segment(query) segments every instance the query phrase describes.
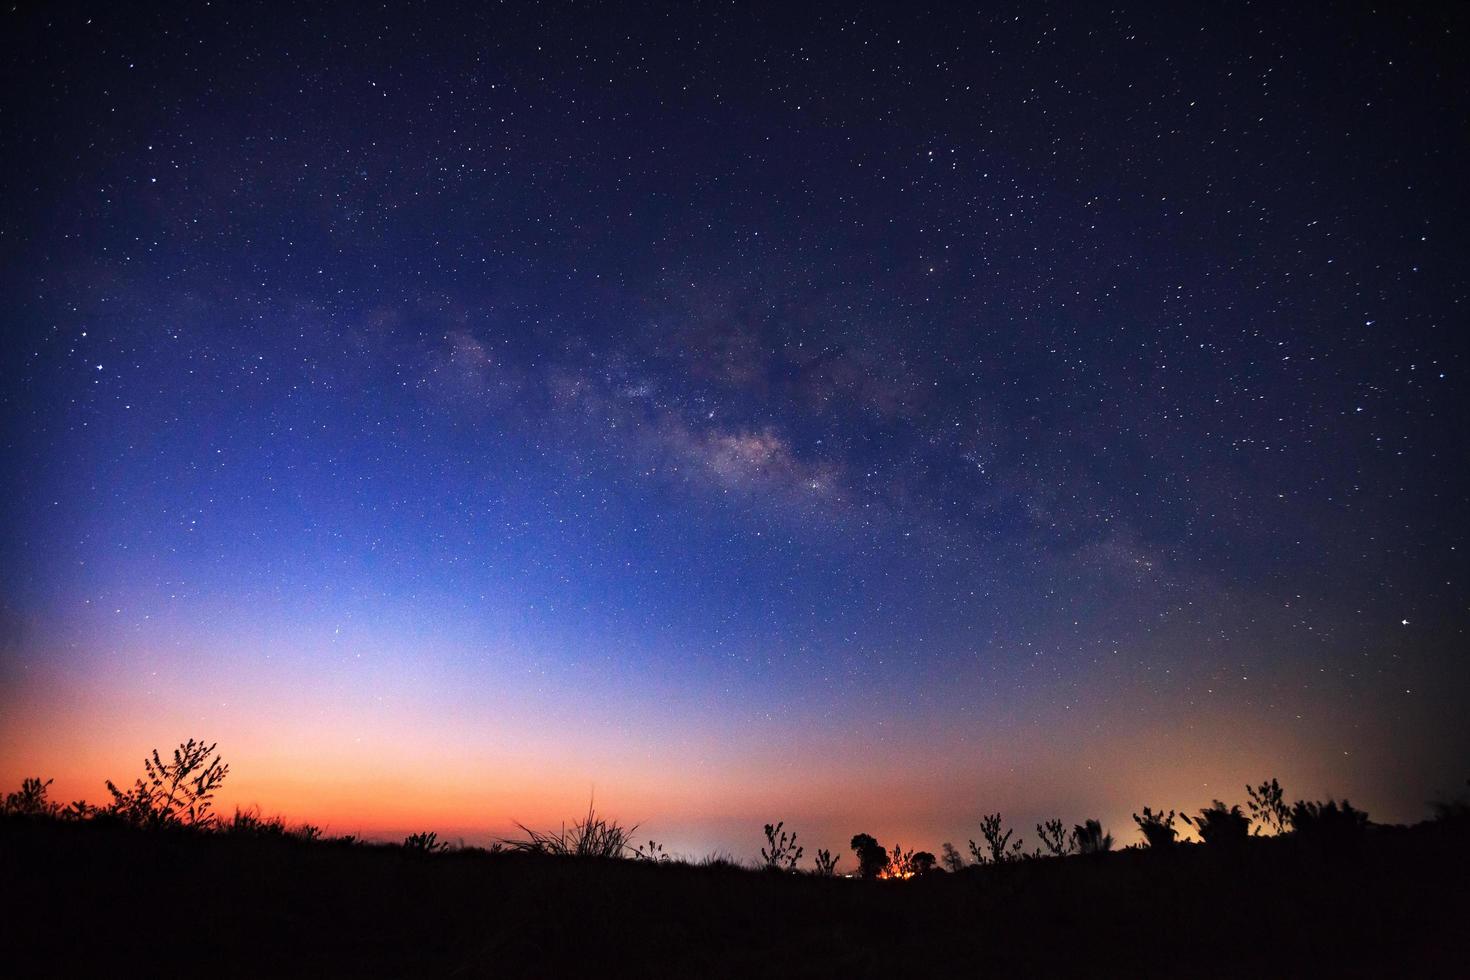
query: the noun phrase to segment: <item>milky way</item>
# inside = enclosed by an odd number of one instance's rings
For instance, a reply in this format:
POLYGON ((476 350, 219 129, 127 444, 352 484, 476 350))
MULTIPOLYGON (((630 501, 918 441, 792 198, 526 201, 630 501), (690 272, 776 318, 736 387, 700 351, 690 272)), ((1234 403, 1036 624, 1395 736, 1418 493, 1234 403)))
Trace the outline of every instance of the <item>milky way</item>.
POLYGON ((1294 795, 1346 794, 1381 819, 1412 820, 1467 777, 1466 653, 1467 83, 1463 10, 1277 12, 1271 5, 1105 9, 1027 3, 981 10, 728 5, 265 9, 233 4, 158 12, 29 4, 4 14, 5 315, 0 777, 46 771, 70 797, 92 795, 150 748, 201 733, 229 751, 234 799, 368 831, 432 827, 469 836, 574 813, 589 793, 685 850, 754 850, 761 822, 781 818, 831 847, 860 829, 929 845, 974 834, 980 812, 1120 820, 1146 803, 1191 807, 1276 774, 1294 795))

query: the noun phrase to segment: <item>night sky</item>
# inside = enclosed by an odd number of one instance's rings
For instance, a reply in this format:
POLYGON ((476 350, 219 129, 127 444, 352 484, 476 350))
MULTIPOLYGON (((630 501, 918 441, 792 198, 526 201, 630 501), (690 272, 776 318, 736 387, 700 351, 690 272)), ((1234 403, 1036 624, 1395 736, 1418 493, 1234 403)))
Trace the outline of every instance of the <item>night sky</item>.
POLYGON ((1379 820, 1412 821, 1470 776, 1467 558, 1470 96, 1465 7, 1067 6, 656 5, 96 5, 21 4, 2 13, 0 276, 5 341, 0 369, 0 783, 53 775, 57 797, 99 799, 104 777, 131 781, 146 750, 202 734, 233 763, 224 801, 374 835, 429 829, 473 839, 576 815, 589 798, 677 852, 755 855, 763 822, 785 819, 813 852, 863 831, 913 847, 977 837, 980 814, 1001 809, 1029 840, 1036 819, 1100 817, 1126 843, 1142 805, 1193 808, 1275 775, 1293 798, 1344 794, 1379 820))

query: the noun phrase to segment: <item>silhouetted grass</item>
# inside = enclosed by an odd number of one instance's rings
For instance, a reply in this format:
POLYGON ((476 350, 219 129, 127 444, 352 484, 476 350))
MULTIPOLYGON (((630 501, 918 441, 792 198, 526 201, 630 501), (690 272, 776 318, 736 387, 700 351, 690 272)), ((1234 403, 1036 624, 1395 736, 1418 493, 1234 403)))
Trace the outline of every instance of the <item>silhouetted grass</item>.
POLYGON ((512 850, 563 857, 620 858, 634 855, 637 851, 632 842, 638 826, 624 827, 615 820, 609 820, 596 814, 594 803, 590 802, 586 816, 569 827, 564 823, 558 831, 538 831, 516 822, 526 837, 519 839, 508 839, 503 841, 504 846, 512 850))

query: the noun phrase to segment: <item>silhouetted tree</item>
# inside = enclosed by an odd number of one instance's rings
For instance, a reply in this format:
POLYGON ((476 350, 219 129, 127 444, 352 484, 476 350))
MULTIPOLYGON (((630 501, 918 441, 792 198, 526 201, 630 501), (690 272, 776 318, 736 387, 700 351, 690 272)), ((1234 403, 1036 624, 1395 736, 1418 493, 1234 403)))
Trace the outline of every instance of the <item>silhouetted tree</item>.
POLYGON ((1074 835, 1079 852, 1083 854, 1090 854, 1106 852, 1112 850, 1113 840, 1111 834, 1104 834, 1100 821, 1093 819, 1088 819, 1081 825, 1076 825, 1074 829, 1074 835))
POLYGON ((1252 819, 1257 825, 1254 832, 1259 834, 1262 827, 1278 833, 1284 832, 1288 829, 1290 818, 1290 808, 1284 801, 1283 791, 1277 779, 1273 778, 1257 787, 1246 786, 1248 800, 1247 805, 1252 819))
POLYGON ((867 834, 857 834, 851 840, 850 847, 855 852, 859 865, 859 871, 862 877, 869 879, 876 878, 888 867, 889 861, 888 853, 874 838, 867 834))
POLYGON ((796 844, 796 833, 787 834, 783 831, 784 821, 774 825, 766 824, 763 829, 769 845, 760 852, 766 869, 772 870, 795 871, 798 861, 805 850, 796 844))
POLYGON ((1197 818, 1191 818, 1182 812, 1179 817, 1199 831, 1202 841, 1213 846, 1238 846, 1250 836, 1250 819, 1243 813, 1238 805, 1227 808, 1223 802, 1215 799, 1212 806, 1202 810, 1197 818))
POLYGON ((965 865, 963 857, 950 842, 946 842, 942 845, 941 854, 941 862, 946 869, 951 872, 959 872, 965 865))
POLYGON ((1173 828, 1175 813, 1171 809, 1166 815, 1162 810, 1156 814, 1146 805, 1141 816, 1135 813, 1133 817, 1145 839, 1150 849, 1157 850, 1167 849, 1174 844, 1178 832, 1173 828))
POLYGON ((1077 834, 1075 830, 1068 834, 1065 830, 1063 823, 1059 818, 1036 825, 1037 833, 1044 847, 1051 855, 1060 857, 1072 852, 1077 847, 1077 834))
POLYGON ((210 811, 214 794, 228 774, 229 768, 215 752, 216 743, 206 744, 191 738, 173 751, 171 761, 165 762, 156 749, 144 760, 145 774, 127 791, 120 790, 110 779, 105 783, 113 798, 109 812, 133 824, 154 828, 178 825, 205 827, 212 825, 216 818, 210 811))
POLYGON ((910 862, 912 873, 916 876, 923 876, 934 871, 936 864, 936 856, 930 852, 924 851, 913 852, 910 862))

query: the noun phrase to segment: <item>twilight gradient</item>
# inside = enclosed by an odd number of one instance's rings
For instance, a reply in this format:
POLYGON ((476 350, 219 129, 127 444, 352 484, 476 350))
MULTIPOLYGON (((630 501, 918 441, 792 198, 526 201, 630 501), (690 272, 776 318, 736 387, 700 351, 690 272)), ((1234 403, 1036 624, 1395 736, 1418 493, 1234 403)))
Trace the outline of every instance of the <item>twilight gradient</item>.
POLYGON ((0 783, 54 775, 57 796, 99 799, 103 777, 131 779, 145 750, 197 734, 219 742, 233 768, 224 801, 383 837, 427 828, 473 840, 577 814, 589 797, 678 852, 755 854, 762 822, 786 819, 813 851, 864 831, 914 847, 977 836, 979 814, 999 809, 1025 830, 1040 818, 1101 816, 1126 841, 1140 806, 1194 807, 1275 774, 1294 796, 1346 794, 1381 820, 1412 820, 1467 777, 1466 560, 1467 94, 1463 11, 1279 12, 1026 4, 985 9, 714 7, 275 8, 228 4, 174 12, 29 5, 5 12, 4 197, 3 523, 0 527, 0 783))

